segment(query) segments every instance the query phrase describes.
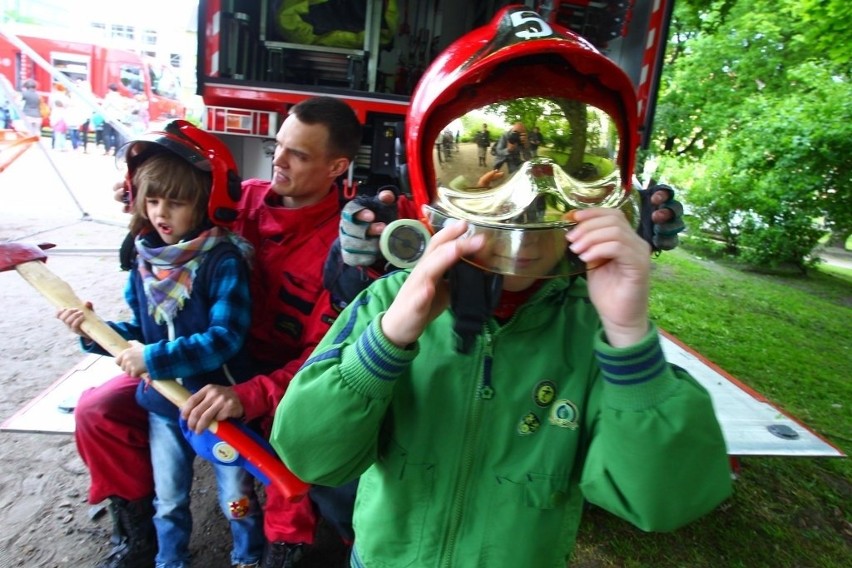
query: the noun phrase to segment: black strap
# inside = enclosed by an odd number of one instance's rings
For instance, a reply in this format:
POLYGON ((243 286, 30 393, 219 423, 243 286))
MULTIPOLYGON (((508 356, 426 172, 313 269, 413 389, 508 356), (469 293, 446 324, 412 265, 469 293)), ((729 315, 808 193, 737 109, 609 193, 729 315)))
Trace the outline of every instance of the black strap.
POLYGON ((502 275, 484 271, 466 262, 462 261, 453 266, 449 272, 450 300, 450 307, 455 317, 454 330, 457 336, 457 351, 464 354, 469 353, 477 336, 481 333, 485 323, 493 313, 499 302, 502 286, 502 275))

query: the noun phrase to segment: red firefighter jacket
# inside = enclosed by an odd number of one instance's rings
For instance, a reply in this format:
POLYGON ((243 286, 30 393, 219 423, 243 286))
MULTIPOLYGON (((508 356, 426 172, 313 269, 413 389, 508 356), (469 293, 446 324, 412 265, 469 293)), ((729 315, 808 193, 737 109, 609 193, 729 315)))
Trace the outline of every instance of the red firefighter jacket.
POLYGON ((280 198, 271 189, 270 182, 254 179, 243 182, 243 193, 238 220, 234 229, 255 247, 251 284, 253 313, 251 329, 247 340, 252 354, 261 365, 274 370, 233 387, 244 408, 246 421, 265 416, 269 422, 291 379, 324 335, 334 318, 328 293, 322 286, 323 264, 338 233, 340 207, 336 189, 331 188, 327 197, 314 205, 293 209, 280 206, 280 198))

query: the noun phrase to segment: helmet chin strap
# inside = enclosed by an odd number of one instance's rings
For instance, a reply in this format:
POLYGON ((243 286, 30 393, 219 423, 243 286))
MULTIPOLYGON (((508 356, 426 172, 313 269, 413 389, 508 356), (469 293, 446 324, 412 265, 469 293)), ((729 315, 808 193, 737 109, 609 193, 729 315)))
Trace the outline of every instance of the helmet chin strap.
POLYGON ((450 307, 455 317, 454 330, 457 337, 456 351, 463 354, 469 353, 477 336, 481 333, 485 323, 497 307, 502 289, 502 275, 482 270, 466 262, 462 261, 455 264, 449 271, 450 307))

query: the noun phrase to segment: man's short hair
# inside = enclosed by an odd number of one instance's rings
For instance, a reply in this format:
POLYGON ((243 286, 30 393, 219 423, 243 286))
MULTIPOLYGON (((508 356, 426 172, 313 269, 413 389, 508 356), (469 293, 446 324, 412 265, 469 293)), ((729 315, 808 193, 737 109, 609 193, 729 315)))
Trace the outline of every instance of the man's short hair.
POLYGON ((354 161, 358 153, 361 142, 362 132, 362 127, 354 111, 348 104, 337 98, 328 96, 317 96, 302 101, 290 108, 290 113, 295 115, 300 121, 306 124, 321 124, 327 128, 329 135, 329 152, 331 156, 342 156, 354 161))

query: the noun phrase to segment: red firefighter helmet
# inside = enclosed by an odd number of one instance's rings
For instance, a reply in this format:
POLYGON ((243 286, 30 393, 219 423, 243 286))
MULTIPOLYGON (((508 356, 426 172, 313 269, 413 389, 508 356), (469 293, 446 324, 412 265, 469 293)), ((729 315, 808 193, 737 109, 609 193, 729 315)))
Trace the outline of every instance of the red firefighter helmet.
MULTIPOLYGON (((519 251, 527 234, 539 238, 549 233, 555 243, 564 243, 564 233, 571 224, 570 210, 595 206, 619 207, 634 214, 629 196, 638 139, 636 98, 633 83, 616 64, 575 33, 544 21, 537 13, 521 6, 509 6, 500 11, 489 24, 471 32, 450 45, 426 70, 413 95, 406 120, 406 147, 412 194, 418 206, 429 205, 428 222, 436 229, 447 217, 467 220, 473 231, 479 230, 519 251), (494 164, 488 167, 482 153, 470 160, 463 152, 445 153, 436 143, 444 129, 478 128, 483 122, 496 123, 506 130, 492 150, 494 164), (538 125, 549 140, 548 156, 536 157, 527 143, 522 125, 520 144, 511 124, 526 119, 528 129, 538 125)), ((586 268, 576 258, 545 273, 529 272, 521 265, 480 267, 498 273, 545 276, 580 272, 586 268)))
POLYGON ((167 150, 179 156, 195 167, 212 175, 212 184, 208 209, 208 218, 215 224, 226 227, 230 226, 237 217, 237 210, 241 195, 241 181, 235 161, 227 146, 218 138, 184 120, 173 120, 165 125, 161 130, 152 130, 134 139, 122 146, 117 154, 117 159, 125 159, 127 164, 127 184, 130 191, 131 202, 136 199, 136 190, 131 181, 137 168, 147 159, 157 152, 167 150))

